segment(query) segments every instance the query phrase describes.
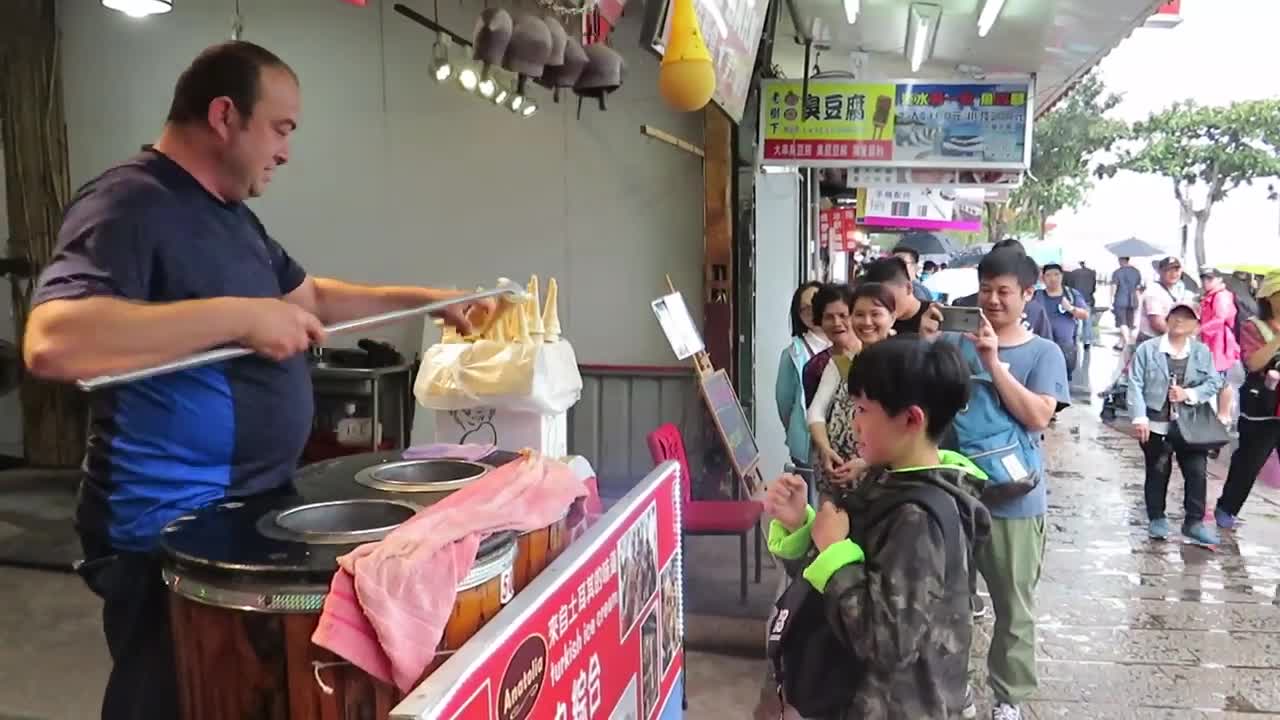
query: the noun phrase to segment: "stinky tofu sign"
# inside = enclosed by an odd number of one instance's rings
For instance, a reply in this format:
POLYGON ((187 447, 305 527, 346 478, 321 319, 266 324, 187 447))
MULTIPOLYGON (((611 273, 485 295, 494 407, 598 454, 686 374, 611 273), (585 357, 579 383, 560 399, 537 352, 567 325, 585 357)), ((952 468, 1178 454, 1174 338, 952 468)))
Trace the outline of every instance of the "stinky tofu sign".
POLYGON ((762 83, 760 132, 762 164, 816 167, 864 166, 1024 170, 1030 161, 1033 86, 1030 79, 998 82, 902 82, 874 83, 845 80, 809 80, 807 96, 801 81, 777 80, 762 83))
POLYGON ((390 715, 391 720, 677 720, 682 717, 683 659, 683 581, 680 562, 680 474, 677 464, 668 462, 649 474, 459 651, 415 689, 390 715))

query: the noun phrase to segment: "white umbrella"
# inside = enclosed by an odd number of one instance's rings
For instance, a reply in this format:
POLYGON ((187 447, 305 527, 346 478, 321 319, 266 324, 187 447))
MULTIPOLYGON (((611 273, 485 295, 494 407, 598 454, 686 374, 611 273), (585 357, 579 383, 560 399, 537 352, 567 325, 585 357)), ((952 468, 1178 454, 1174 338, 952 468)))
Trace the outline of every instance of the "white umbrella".
POLYGON ((977 293, 979 286, 979 281, 977 269, 972 267, 966 268, 950 268, 938 271, 929 276, 924 283, 928 289, 936 294, 945 296, 949 302, 954 302, 956 299, 977 293))

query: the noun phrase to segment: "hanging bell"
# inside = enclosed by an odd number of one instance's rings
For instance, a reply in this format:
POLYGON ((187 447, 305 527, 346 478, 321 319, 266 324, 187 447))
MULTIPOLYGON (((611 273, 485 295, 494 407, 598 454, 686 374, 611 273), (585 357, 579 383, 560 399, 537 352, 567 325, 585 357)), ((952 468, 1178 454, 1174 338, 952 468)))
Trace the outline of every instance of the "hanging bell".
POLYGON ((659 91, 668 105, 677 111, 688 112, 701 109, 711 100, 716 86, 716 78, 711 56, 699 27, 692 0, 673 0, 670 38, 662 59, 659 74, 659 91))
POLYGON ((515 20, 512 36, 502 60, 502 67, 518 75, 517 93, 523 95, 527 77, 539 78, 543 73, 552 49, 552 41, 551 32, 545 21, 534 15, 521 15, 515 20))
POLYGON ((549 29, 551 40, 551 49, 545 64, 548 68, 563 65, 565 57, 565 50, 568 36, 562 24, 554 18, 549 16, 542 19, 549 29))
POLYGON ((536 81, 541 85, 552 90, 553 100, 559 103, 559 93, 561 88, 573 88, 581 76, 588 62, 587 54, 580 42, 576 38, 567 37, 564 52, 564 60, 562 64, 546 66, 543 75, 536 81))
POLYGON ((509 13, 504 8, 487 8, 478 16, 472 36, 473 50, 472 59, 482 64, 482 76, 488 76, 490 66, 501 65, 513 34, 513 21, 509 13))
POLYGON ((595 44, 586 47, 587 64, 574 87, 574 91, 579 97, 578 116, 581 116, 582 98, 594 98, 598 100, 600 110, 606 110, 605 97, 621 86, 625 69, 625 63, 621 55, 605 45, 595 44))

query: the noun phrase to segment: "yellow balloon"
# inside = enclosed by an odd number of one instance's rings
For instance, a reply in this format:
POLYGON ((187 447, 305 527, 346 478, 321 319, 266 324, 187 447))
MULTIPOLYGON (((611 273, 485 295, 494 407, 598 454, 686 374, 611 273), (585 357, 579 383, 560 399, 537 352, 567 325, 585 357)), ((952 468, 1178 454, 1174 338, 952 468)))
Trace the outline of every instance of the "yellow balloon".
POLYGON ((678 111, 694 111, 702 108, 710 101, 716 86, 716 78, 711 56, 699 27, 692 0, 673 0, 671 34, 660 68, 659 81, 660 93, 669 106, 678 111))

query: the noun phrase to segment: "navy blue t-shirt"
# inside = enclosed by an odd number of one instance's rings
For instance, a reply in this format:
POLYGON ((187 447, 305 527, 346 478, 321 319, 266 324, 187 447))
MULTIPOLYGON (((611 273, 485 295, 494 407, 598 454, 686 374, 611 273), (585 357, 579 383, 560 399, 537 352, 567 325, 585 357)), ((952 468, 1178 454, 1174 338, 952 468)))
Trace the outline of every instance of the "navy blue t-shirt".
MULTIPOLYGON (((103 536, 117 549, 143 551, 153 548, 162 526, 177 516, 226 496, 262 493, 289 484, 312 423, 313 397, 306 357, 300 354, 280 363, 256 355, 95 391, 90 401, 91 425, 85 463, 86 480, 77 515, 82 532, 103 536)), ((224 203, 212 195, 179 165, 155 150, 146 151, 109 170, 82 187, 66 209, 53 259, 40 277, 32 305, 56 299, 107 296, 146 302, 167 302, 229 296, 279 298, 300 286, 307 274, 268 234, 256 216, 242 203, 224 203)))

